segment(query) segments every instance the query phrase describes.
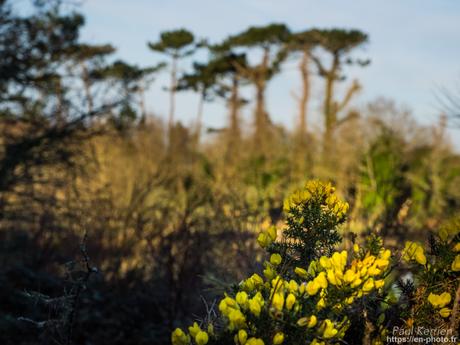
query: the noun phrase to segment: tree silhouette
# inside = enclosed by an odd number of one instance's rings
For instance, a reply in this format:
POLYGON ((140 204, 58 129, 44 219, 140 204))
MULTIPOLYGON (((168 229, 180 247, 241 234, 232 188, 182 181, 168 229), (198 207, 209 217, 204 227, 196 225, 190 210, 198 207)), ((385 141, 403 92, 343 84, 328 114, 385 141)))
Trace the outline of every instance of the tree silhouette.
POLYGON ((282 24, 271 24, 261 27, 251 27, 244 31, 236 35, 230 37, 224 42, 224 46, 235 47, 243 47, 250 50, 255 49, 262 53, 262 58, 257 64, 250 66, 236 66, 240 69, 240 73, 248 79, 254 85, 256 90, 255 101, 256 102, 254 114, 255 135, 254 136, 256 146, 262 148, 262 143, 269 135, 269 129, 271 122, 265 106, 265 94, 267 83, 279 70, 281 63, 286 57, 286 52, 283 47, 290 37, 290 32, 286 25, 282 24))
POLYGON ((309 67, 311 60, 312 51, 316 47, 317 43, 314 36, 310 30, 294 33, 291 35, 287 49, 291 53, 300 53, 301 55, 298 67, 300 74, 302 83, 302 87, 300 95, 295 95, 299 105, 299 111, 298 109, 299 117, 297 127, 300 134, 304 136, 307 131, 307 118, 308 104, 310 96, 311 85, 310 80, 310 72, 309 67))
POLYGON ((347 120, 347 117, 339 119, 337 115, 345 109, 356 92, 360 90, 360 86, 358 82, 354 81, 346 92, 342 100, 338 101, 335 94, 335 85, 337 81, 343 81, 345 78, 342 72, 344 64, 356 64, 364 66, 370 62, 357 59, 353 60, 349 55, 352 50, 368 41, 368 36, 364 33, 358 30, 352 30, 334 29, 326 30, 314 29, 310 33, 320 46, 332 57, 331 67, 327 68, 317 55, 311 57, 317 68, 319 75, 325 79, 325 92, 323 108, 325 128, 324 143, 327 152, 329 151, 333 138, 334 129, 341 123, 347 120))
POLYGON ((182 91, 191 90, 199 94, 199 100, 197 113, 195 123, 195 133, 198 141, 199 139, 202 125, 202 121, 204 102, 213 100, 213 93, 211 89, 216 86, 216 73, 213 64, 204 64, 195 62, 193 65, 193 72, 181 76, 178 82, 177 91, 182 91))
POLYGON ((226 158, 231 161, 238 152, 241 140, 240 108, 248 102, 240 94, 240 88, 249 82, 242 72, 248 68, 248 64, 246 54, 242 53, 235 53, 229 46, 217 46, 213 47, 214 57, 209 63, 216 75, 216 86, 215 91, 216 95, 224 99, 227 105, 229 113, 227 127, 225 133, 227 149, 226 152, 226 158))
POLYGON ((122 95, 121 108, 119 112, 118 117, 113 119, 117 128, 124 128, 137 119, 138 113, 135 108, 137 103, 139 104, 141 115, 141 121, 145 121, 145 111, 143 101, 144 84, 143 81, 152 76, 166 66, 162 63, 149 67, 141 68, 135 65, 132 65, 120 60, 117 60, 112 64, 102 69, 94 70, 90 77, 94 80, 110 80, 113 82, 111 87, 113 88, 118 85, 120 90, 116 92, 122 95), (138 92, 140 96, 138 102, 134 102, 133 98, 138 92))
POLYGON ((148 47, 153 51, 165 54, 171 59, 170 66, 170 85, 169 89, 170 95, 170 104, 168 126, 171 131, 174 122, 175 108, 175 96, 177 88, 177 82, 178 64, 179 60, 189 56, 193 54, 197 47, 194 35, 189 31, 185 29, 176 29, 178 30, 167 31, 160 34, 160 40, 154 43, 149 42, 148 47))
POLYGON ((69 64, 73 64, 72 59, 79 55, 81 59, 91 59, 97 56, 102 60, 112 49, 109 45, 93 46, 82 44, 79 40, 79 33, 84 21, 83 17, 76 13, 62 14, 59 2, 36 2, 37 10, 29 16, 17 15, 10 7, 8 1, 0 1, 0 47, 0 116, 2 132, 2 151, 0 155, 0 191, 10 190, 17 182, 28 178, 33 180, 37 176, 26 176, 28 167, 72 165, 72 158, 78 155, 78 148, 71 144, 92 134, 90 125, 93 118, 106 115, 120 104, 117 95, 89 111, 87 107, 83 110, 78 101, 79 90, 72 77, 67 72, 69 64))
POLYGON ((96 70, 103 68, 103 63, 106 57, 115 52, 115 48, 109 44, 103 45, 76 44, 68 49, 67 54, 68 54, 68 58, 74 62, 74 67, 77 68, 77 75, 80 76, 83 84, 88 112, 94 111, 94 101, 91 89, 93 85, 94 81, 90 76, 98 72, 96 70))

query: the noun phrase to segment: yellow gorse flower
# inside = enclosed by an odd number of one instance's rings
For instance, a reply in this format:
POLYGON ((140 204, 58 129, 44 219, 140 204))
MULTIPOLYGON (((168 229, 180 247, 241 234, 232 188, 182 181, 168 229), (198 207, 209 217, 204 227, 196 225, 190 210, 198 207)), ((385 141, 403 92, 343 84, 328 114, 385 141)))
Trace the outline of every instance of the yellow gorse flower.
POLYGON ((248 306, 248 295, 245 291, 241 291, 236 294, 235 299, 236 301, 239 305, 241 307, 244 309, 246 309, 248 306))
POLYGON ((237 335, 237 339, 240 345, 244 345, 246 343, 248 336, 247 332, 245 330, 241 329, 242 330, 239 330, 237 335))
POLYGON ((207 329, 207 333, 210 335, 214 335, 214 327, 212 323, 209 323, 207 329))
POLYGON ((354 244, 353 247, 353 252, 356 254, 358 254, 360 250, 359 246, 357 245, 359 244, 354 244))
POLYGON ((201 328, 199 326, 195 321, 193 324, 193 325, 188 328, 189 330, 190 335, 194 338, 195 338, 198 333, 201 332, 201 328))
POLYGON ((302 327, 306 326, 308 328, 313 328, 317 323, 317 317, 314 315, 313 315, 309 317, 303 317, 298 320, 297 323, 298 326, 302 327))
POLYGON ((328 270, 327 271, 327 279, 329 283, 336 286, 341 284, 341 280, 339 272, 331 269, 330 269, 328 270))
POLYGON ((328 285, 328 283, 326 277, 326 273, 324 272, 320 272, 316 278, 314 280, 322 289, 326 289, 328 285))
POLYGON ((319 261, 320 264, 322 268, 327 269, 328 269, 332 268, 332 264, 329 258, 325 256, 322 256, 319 261))
POLYGON ((315 315, 311 315, 313 316, 310 316, 307 326, 309 328, 314 328, 312 327, 316 326, 317 322, 317 317, 315 315))
POLYGON ((443 308, 439 310, 439 315, 440 313, 441 317, 446 318, 450 316, 452 310, 448 308, 443 308))
POLYGON ((286 308, 287 310, 291 310, 294 305, 296 301, 296 298, 294 294, 290 293, 289 293, 286 299, 286 308))
POLYGON ((242 287, 245 291, 250 292, 256 289, 256 290, 260 288, 263 283, 263 279, 257 274, 253 274, 251 277, 242 282, 242 287))
POLYGON ((251 337, 251 339, 250 337, 246 343, 246 345, 265 345, 263 340, 259 338, 257 338, 251 337))
POLYGON ((405 244, 405 247, 402 253, 402 257, 406 262, 415 261, 421 265, 425 265, 427 260, 426 261, 426 256, 425 256, 423 247, 419 244, 411 241, 407 241, 405 244))
POLYGON ((290 280, 289 284, 288 285, 289 290, 292 292, 296 292, 299 288, 299 287, 298 283, 294 280, 290 280))
POLYGON ((275 226, 273 225, 272 224, 269 228, 268 226, 267 233, 269 237, 272 241, 275 241, 277 237, 277 231, 275 226))
POLYGON ((453 262, 452 263, 451 267, 453 271, 457 272, 460 271, 460 255, 456 255, 456 256, 453 262))
POLYGON ((272 304, 272 306, 276 309, 280 311, 283 309, 285 299, 283 293, 278 292, 273 295, 272 304))
POLYGON ((339 218, 343 218, 349 208, 349 204, 339 199, 335 192, 335 188, 330 184, 315 180, 313 181, 308 181, 303 188, 292 193, 289 197, 285 199, 283 207, 285 212, 289 212, 291 209, 303 206, 314 200, 321 200, 322 202, 321 206, 323 207, 325 211, 335 214, 339 218))
POLYGON ((322 335, 325 339, 329 339, 334 337, 338 332, 337 328, 336 330, 332 321, 328 319, 326 319, 321 327, 325 329, 324 330, 322 335))
POLYGON ((348 256, 347 252, 344 249, 341 253, 337 252, 333 253, 333 254, 331 258, 332 265, 336 271, 343 271, 346 265, 348 256))
POLYGON ((262 308, 262 304, 259 299, 254 297, 255 298, 250 299, 249 302, 249 309, 251 313, 258 317, 260 315, 262 308))
POLYGON ((276 272, 272 267, 271 265, 267 264, 267 265, 263 272, 264 276, 269 280, 272 279, 276 276, 276 272))
POLYGON ((262 248, 265 248, 270 245, 273 241, 268 235, 267 233, 263 232, 261 233, 260 233, 257 239, 257 241, 262 248))
POLYGON ((324 298, 321 298, 318 302, 316 306, 317 309, 320 310, 326 307, 326 302, 324 298))
POLYGON ((316 339, 314 339, 311 343, 311 345, 325 345, 325 342, 323 341, 319 341, 316 339))
POLYGON ((270 262, 271 264, 276 266, 280 264, 282 260, 282 258, 280 254, 276 253, 274 254, 272 254, 270 258, 270 262))
POLYGON ((364 283, 362 288, 363 292, 369 292, 375 287, 373 278, 370 278, 364 283))
POLYGON ((453 248, 453 251, 456 252, 460 252, 460 242, 458 244, 457 242, 453 248))
POLYGON ((460 230, 460 216, 457 216, 452 219, 451 219, 444 224, 443 225, 439 231, 439 236, 441 240, 446 241, 450 235, 455 236, 460 230))
POLYGON ((203 331, 200 331, 195 337, 195 341, 197 345, 206 345, 208 342, 209 338, 207 333, 203 331))
POLYGON ((245 326, 246 320, 246 319, 243 313, 239 310, 233 309, 228 313, 229 327, 231 329, 239 329, 245 326))
POLYGON ((300 267, 296 267, 295 269, 295 273, 302 278, 306 278, 308 276, 308 272, 304 269, 300 267))
POLYGON ((257 241, 262 248, 265 248, 275 241, 277 236, 277 231, 275 226, 271 225, 266 230, 261 232, 258 236, 257 241))
POLYGON ((358 276, 356 272, 354 270, 350 269, 349 269, 345 272, 344 276, 344 280, 346 283, 350 283, 354 281, 358 276))
POLYGON ((439 295, 431 293, 428 297, 428 300, 434 308, 442 308, 448 305, 451 301, 451 295, 447 292, 445 292, 439 295))
POLYGON ((273 344, 276 345, 282 344, 284 341, 284 333, 280 332, 278 332, 278 334, 277 332, 273 338, 273 344))
POLYGON ((347 304, 352 304, 354 301, 354 297, 352 296, 347 298, 346 297, 345 302, 347 304))
POLYGON ((183 329, 177 328, 172 332, 171 339, 172 345, 185 345, 190 343, 190 337, 181 330, 183 329))
POLYGON ((383 250, 385 249, 382 249, 380 254, 380 258, 384 260, 389 260, 391 256, 391 251, 389 249, 383 250))
POLYGON ((383 279, 378 280, 374 281, 374 285, 376 289, 379 289, 383 287, 385 283, 383 279))
POLYGON ((320 288, 320 287, 319 283, 314 280, 310 281, 309 281, 306 286, 306 291, 308 294, 308 295, 312 296, 316 294, 320 288))
POLYGON ((297 325, 301 327, 306 326, 308 324, 309 320, 309 318, 307 317, 303 317, 297 320, 297 325))

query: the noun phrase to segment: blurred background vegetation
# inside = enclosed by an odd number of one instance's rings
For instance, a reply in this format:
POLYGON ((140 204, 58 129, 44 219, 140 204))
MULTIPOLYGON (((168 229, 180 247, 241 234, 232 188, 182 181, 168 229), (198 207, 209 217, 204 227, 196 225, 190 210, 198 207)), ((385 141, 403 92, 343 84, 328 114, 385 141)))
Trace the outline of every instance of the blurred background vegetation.
POLYGON ((144 68, 114 58, 114 46, 86 44, 78 38, 85 18, 73 10, 62 11, 60 1, 34 1, 30 15, 19 15, 12 1, 0 0, 0 337, 2 344, 168 344, 171 330, 211 311, 214 298, 226 285, 260 269, 261 254, 254 240, 260 230, 270 224, 283 225, 282 204, 285 196, 309 178, 331 180, 351 206, 343 235, 379 233, 390 247, 403 239, 421 237, 460 209, 460 156, 451 145, 445 131, 450 119, 460 112, 455 95, 445 93, 446 113, 435 126, 419 126, 409 111, 387 99, 378 99, 363 107, 351 107, 350 102, 362 88, 347 68, 352 64, 364 68, 371 61, 355 58, 354 51, 369 40, 367 34, 358 30, 306 28, 303 32, 293 32, 283 24, 252 27, 217 43, 198 39, 185 28, 160 33, 158 40, 147 43, 153 54, 163 57, 162 63, 144 68), (298 103, 297 121, 292 131, 271 121, 265 98, 266 87, 288 59, 297 63, 302 83, 293 100, 298 103), (146 111, 145 92, 159 73, 168 73, 171 82, 164 95, 169 98, 170 110, 166 120, 146 111), (194 125, 186 126, 176 120, 175 106, 183 90, 194 90, 199 100, 194 125), (221 115, 225 127, 208 129, 202 124, 203 108, 207 102, 226 102, 228 112, 221 115), (322 124, 311 121, 308 104, 313 96, 312 86, 320 91, 322 124), (193 60, 196 51, 207 52, 207 62, 195 62, 190 70, 180 66, 184 60, 193 60), (253 108, 253 118, 242 119, 241 108, 253 108), (253 90, 253 98, 243 98, 241 88, 253 90), (336 91, 339 84, 346 87, 344 95, 336 91))

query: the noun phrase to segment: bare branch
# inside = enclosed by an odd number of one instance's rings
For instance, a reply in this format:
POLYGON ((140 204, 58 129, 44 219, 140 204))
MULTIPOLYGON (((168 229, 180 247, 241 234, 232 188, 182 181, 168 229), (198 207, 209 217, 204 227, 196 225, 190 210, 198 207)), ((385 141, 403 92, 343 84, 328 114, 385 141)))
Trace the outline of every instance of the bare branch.
POLYGON ((361 90, 361 86, 357 80, 354 80, 352 84, 345 95, 343 100, 342 101, 337 107, 337 112, 341 112, 349 103, 354 95, 356 93, 361 90))

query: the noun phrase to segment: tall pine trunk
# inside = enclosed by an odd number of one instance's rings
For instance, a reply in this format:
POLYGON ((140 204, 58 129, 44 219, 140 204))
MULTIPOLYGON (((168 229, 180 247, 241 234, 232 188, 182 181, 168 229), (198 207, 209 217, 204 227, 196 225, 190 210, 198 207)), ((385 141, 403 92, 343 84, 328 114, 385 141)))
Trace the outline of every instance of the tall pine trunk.
POLYGON ((337 77, 339 65, 339 55, 334 55, 332 69, 327 73, 326 78, 326 85, 324 103, 324 118, 325 122, 323 145, 325 155, 330 154, 333 148, 334 134, 334 130, 336 126, 337 120, 337 112, 334 94, 334 88, 337 77))
POLYGON ((91 82, 88 70, 85 64, 86 63, 81 62, 82 74, 83 85, 87 102, 88 107, 88 111, 90 114, 93 110, 94 105, 93 98, 91 92, 91 82))
POLYGON ((240 141, 240 134, 239 111, 240 104, 239 93, 239 83, 238 76, 235 76, 232 82, 231 95, 229 103, 230 114, 229 129, 229 142, 235 143, 240 141))
POLYGON ((169 135, 171 135, 172 128, 174 124, 175 106, 175 98, 177 86, 177 57, 173 57, 172 62, 170 78, 170 95, 169 114, 168 123, 169 135))
POLYGON ((255 72, 254 79, 254 83, 256 91, 255 121, 255 135, 254 133, 255 144, 258 149, 263 149, 265 140, 266 141, 269 130, 270 120, 268 115, 266 111, 265 102, 265 94, 269 60, 269 51, 267 48, 264 52, 264 54, 262 62, 255 72))
POLYGON ((305 51, 300 62, 299 67, 300 72, 302 80, 302 93, 299 100, 299 131, 301 135, 306 134, 308 129, 307 124, 307 119, 308 105, 310 94, 310 88, 309 71, 308 67, 309 63, 309 52, 305 51))
POLYGON ((230 97, 228 101, 229 115, 229 119, 228 128, 226 132, 226 139, 225 139, 227 147, 226 152, 226 161, 232 162, 237 154, 239 150, 240 143, 241 137, 241 132, 239 118, 240 99, 239 96, 239 79, 238 75, 235 75, 232 80, 231 93, 230 97))
POLYGON ((195 139, 197 146, 199 143, 201 134, 202 126, 202 121, 204 106, 205 96, 205 92, 203 89, 201 93, 200 91, 200 95, 199 99, 195 125, 195 139))

